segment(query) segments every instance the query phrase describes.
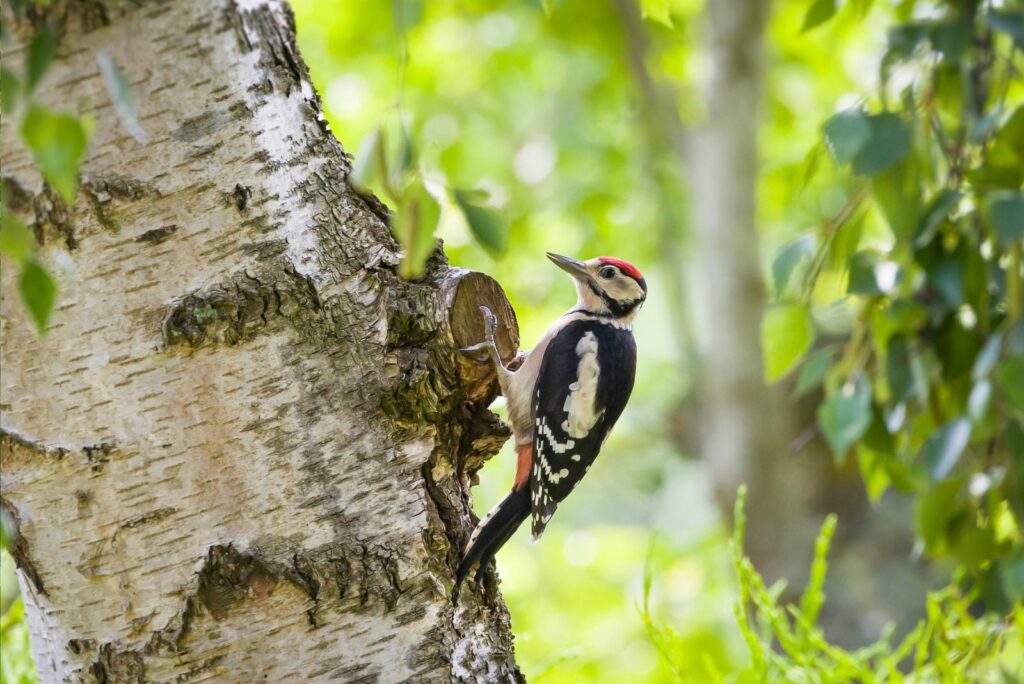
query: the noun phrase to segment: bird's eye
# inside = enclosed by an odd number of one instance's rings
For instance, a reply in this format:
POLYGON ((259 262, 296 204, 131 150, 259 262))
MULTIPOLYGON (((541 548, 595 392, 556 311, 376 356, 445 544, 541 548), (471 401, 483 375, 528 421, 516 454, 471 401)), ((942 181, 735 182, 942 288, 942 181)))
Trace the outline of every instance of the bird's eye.
POLYGON ((600 277, 604 279, 610 279, 614 277, 616 273, 615 269, 609 266, 601 269, 599 272, 600 277))

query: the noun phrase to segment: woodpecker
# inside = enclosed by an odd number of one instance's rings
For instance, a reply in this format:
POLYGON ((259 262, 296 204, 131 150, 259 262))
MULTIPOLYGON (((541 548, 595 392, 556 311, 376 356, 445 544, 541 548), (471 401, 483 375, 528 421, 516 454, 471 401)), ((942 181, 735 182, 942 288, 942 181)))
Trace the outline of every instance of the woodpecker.
POLYGON ((585 262, 548 252, 547 257, 574 279, 578 298, 575 306, 559 318, 547 331, 515 371, 504 367, 494 341, 497 318, 483 306, 485 340, 461 351, 472 354, 486 352, 495 367, 502 394, 506 397, 508 414, 515 441, 517 468, 511 492, 482 518, 472 534, 457 572, 453 600, 457 600, 459 588, 474 564, 479 563, 476 580, 480 581, 484 568, 527 517, 532 517, 532 538, 539 539, 557 507, 577 485, 593 463, 609 433, 625 407, 633 387, 636 363, 636 347, 631 324, 646 298, 647 284, 639 270, 628 262, 611 257, 598 257, 585 262))

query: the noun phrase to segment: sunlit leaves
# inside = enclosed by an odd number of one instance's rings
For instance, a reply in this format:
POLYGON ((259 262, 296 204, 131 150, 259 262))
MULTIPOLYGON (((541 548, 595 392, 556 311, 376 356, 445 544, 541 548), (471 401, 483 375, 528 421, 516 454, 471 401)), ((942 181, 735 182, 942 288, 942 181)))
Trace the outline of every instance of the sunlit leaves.
POLYGON ((871 422, 871 389, 866 379, 862 376, 856 382, 850 382, 831 394, 819 408, 817 416, 819 428, 836 457, 843 457, 852 445, 863 436, 871 422))
POLYGON ((56 54, 57 46, 53 33, 48 26, 44 26, 37 30, 30 42, 27 55, 25 81, 26 90, 30 93, 34 90, 49 66, 56 54))
POLYGON ((19 291, 27 309, 40 334, 44 334, 51 313, 56 300, 57 287, 50 274, 36 260, 30 260, 23 267, 19 281, 19 291))
POLYGON ((22 137, 32 152, 35 162, 46 179, 60 194, 66 203, 72 203, 77 190, 79 165, 86 148, 88 137, 87 129, 82 120, 72 115, 54 112, 33 104, 27 112, 21 127, 22 137))
POLYGON ((805 15, 801 30, 805 32, 814 28, 822 24, 835 15, 836 11, 836 0, 814 0, 805 15))
POLYGON ((767 311, 762 322, 761 334, 766 381, 773 382, 787 373, 802 359, 814 341, 815 333, 814 325, 807 306, 803 304, 787 304, 772 307, 767 311))
POLYGON ((144 134, 140 126, 129 84, 124 74, 111 57, 104 53, 100 53, 97 58, 103 78, 118 115, 129 134, 139 141, 144 140, 144 134))
POLYGON ((506 223, 497 211, 487 206, 486 202, 487 198, 486 193, 478 191, 455 189, 453 194, 457 204, 464 216, 469 229, 480 245, 493 255, 498 256, 504 254, 507 248, 508 234, 506 223))
POLYGON ((968 443, 971 431, 970 421, 965 418, 959 418, 941 427, 932 434, 925 443, 921 450, 921 458, 926 467, 930 477, 934 481, 945 479, 956 464, 968 443))

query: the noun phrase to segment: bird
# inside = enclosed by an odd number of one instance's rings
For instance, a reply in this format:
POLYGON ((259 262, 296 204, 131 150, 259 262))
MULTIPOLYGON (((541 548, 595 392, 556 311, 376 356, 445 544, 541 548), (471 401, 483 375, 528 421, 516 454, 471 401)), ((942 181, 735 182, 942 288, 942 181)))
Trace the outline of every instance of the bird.
POLYGON ((512 489, 475 527, 458 566, 452 601, 458 601, 459 589, 475 564, 479 564, 475 580, 478 585, 489 562, 526 519, 530 517, 533 539, 539 539, 559 504, 571 493, 589 470, 630 397, 635 379, 637 349, 631 326, 647 296, 647 282, 635 265, 615 257, 601 256, 585 261, 547 252, 547 258, 573 278, 577 294, 576 304, 554 322, 514 371, 504 365, 495 343, 497 319, 487 307, 480 307, 484 318, 484 341, 459 351, 472 355, 486 354, 486 362, 494 365, 502 395, 506 398, 508 418, 515 441, 517 467, 512 489))

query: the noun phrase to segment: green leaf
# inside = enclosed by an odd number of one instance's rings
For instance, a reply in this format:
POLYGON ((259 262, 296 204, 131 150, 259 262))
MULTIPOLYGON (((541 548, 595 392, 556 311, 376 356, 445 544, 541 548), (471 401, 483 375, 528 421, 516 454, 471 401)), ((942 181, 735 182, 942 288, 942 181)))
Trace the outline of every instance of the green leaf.
POLYGON ((987 411, 990 402, 992 391, 992 383, 986 379, 977 383, 972 389, 967 401, 968 414, 971 420, 972 424, 977 425, 982 421, 987 411))
POLYGON ((962 485, 954 479, 940 482, 924 493, 917 502, 917 527, 928 550, 934 550, 942 544, 954 520, 964 517, 965 512, 962 497, 962 485))
POLYGON ((386 173, 386 169, 382 168, 383 152, 383 136, 381 130, 378 126, 366 134, 360 143, 352 169, 351 174, 352 183, 357 187, 363 189, 368 189, 370 185, 382 179, 386 173))
POLYGON ((925 268, 929 281, 950 309, 956 309, 963 303, 964 281, 966 268, 962 252, 958 250, 950 254, 943 254, 932 262, 927 264, 925 268))
POLYGON ((862 376, 854 383, 849 383, 838 391, 831 394, 819 408, 817 414, 818 423, 827 442, 835 455, 841 459, 849 449, 865 432, 871 423, 872 418, 871 405, 871 390, 868 381, 862 376))
POLYGON ((1024 44, 1024 12, 1011 10, 1002 10, 1000 11, 990 11, 987 15, 987 22, 992 29, 998 31, 1005 33, 1013 38, 1014 41, 1019 44, 1024 44))
POLYGON ((914 240, 914 246, 923 247, 930 243, 942 221, 957 207, 963 195, 960 191, 946 189, 939 193, 931 202, 919 221, 915 231, 914 240))
POLYGON ((1003 391, 1007 398, 1020 412, 1024 413, 1024 354, 1009 357, 1001 363, 996 373, 997 378, 1003 391))
POLYGON ((394 223, 394 231, 403 249, 404 254, 400 266, 400 273, 405 279, 415 278, 422 275, 425 263, 436 244, 433 236, 439 222, 441 210, 439 203, 426 188, 422 180, 417 174, 404 190, 394 223))
POLYGON ((929 39, 934 51, 940 54, 946 63, 955 63, 959 61, 970 46, 971 34, 971 27, 969 23, 958 18, 951 21, 938 22, 929 28, 929 39))
POLYGON ((68 114, 56 113, 33 104, 28 111, 22 124, 21 135, 33 154, 34 159, 47 181, 60 193, 66 204, 70 205, 74 200, 77 188, 79 166, 87 144, 88 134, 82 120, 68 114))
POLYGON ((826 144, 837 163, 844 164, 853 160, 869 141, 871 136, 871 128, 867 116, 858 109, 848 109, 834 115, 825 122, 823 128, 826 144))
POLYGON ((540 0, 540 3, 546 18, 550 18, 552 14, 554 0, 540 0))
POLYGON ((17 76, 12 72, 4 68, 0 68, 0 112, 6 115, 12 112, 16 106, 18 93, 20 85, 17 76))
POLYGON ((1003 590, 1012 605, 1021 605, 1024 600, 1024 551, 1018 548, 1013 554, 998 561, 998 573, 1003 590))
POLYGON ((13 521, 6 511, 0 508, 0 549, 7 551, 16 534, 15 526, 13 521))
POLYGON ((945 479, 956 464, 968 443, 971 430, 971 422, 966 418, 959 418, 943 426, 934 432, 923 445, 919 455, 923 461, 933 482, 937 482, 945 479))
POLYGON ((805 15, 801 30, 801 32, 806 32, 822 24, 836 14, 836 4, 835 0, 815 0, 805 15))
POLYGON ((491 208, 484 206, 482 193, 476 191, 455 189, 454 193, 455 199, 465 218, 468 226, 476 239, 488 252, 495 256, 500 256, 504 254, 507 248, 508 231, 506 223, 498 212, 491 208))
POLYGON ((889 112, 880 114, 869 116, 870 137, 853 159, 852 170, 856 175, 876 175, 903 160, 910 151, 910 131, 899 115, 889 112))
POLYGON ((863 251, 855 253, 850 259, 849 264, 850 273, 848 287, 848 293, 869 296, 873 296, 891 292, 899 281, 900 274, 898 266, 895 262, 881 259, 880 255, 872 251, 863 251))
POLYGON ((48 26, 42 26, 35 33, 29 45, 26 66, 25 86, 28 93, 33 92, 49 66, 56 54, 57 46, 53 33, 48 26))
POLYGON ((1003 246, 1009 246, 1024 239, 1024 192, 1016 192, 1002 191, 991 193, 987 196, 987 209, 990 222, 1003 246))
POLYGON ((0 218, 0 252, 18 262, 25 262, 33 254, 33 239, 30 231, 21 221, 8 213, 4 213, 0 218))
POLYGON ((777 299, 782 298, 787 291, 787 287, 795 270, 802 264, 809 261, 814 255, 814 240, 812 236, 805 236, 782 247, 777 254, 772 264, 772 270, 775 296, 777 299))
POLYGON ((762 322, 762 345, 764 352, 765 375, 766 381, 772 383, 790 371, 807 352, 815 338, 815 329, 807 304, 775 305, 767 311, 762 322))
POLYGON ((640 0, 642 18, 646 19, 650 19, 667 27, 673 28, 673 23, 671 15, 671 5, 670 0, 640 0))
POLYGON ((1002 333, 995 333, 988 339, 979 351, 976 357, 972 368, 971 375, 972 380, 976 382, 988 376, 988 375, 995 366, 999 359, 1002 345, 1002 333))
POLYGON ((798 395, 803 395, 820 385, 824 377, 831 366, 833 359, 833 350, 829 347, 823 347, 810 353, 802 365, 797 380, 796 391, 798 395))
POLYGON ((27 262, 22 269, 19 285, 19 290, 23 301, 37 327, 40 335, 44 335, 49 318, 56 300, 57 287, 53 279, 46 269, 37 261, 33 259, 27 262))
POLYGON ((891 401, 898 403, 906 401, 914 396, 916 390, 909 347, 904 337, 900 336, 891 339, 888 346, 886 357, 886 379, 889 389, 891 401))
POLYGON ((891 27, 887 34, 887 48, 885 59, 905 59, 913 55, 919 45, 928 38, 928 27, 922 24, 909 23, 891 27))
POLYGON ((121 120, 129 134, 138 141, 143 141, 145 137, 139 123, 129 83, 121 70, 110 56, 102 52, 96 57, 109 95, 121 120))
POLYGON ((398 174, 405 174, 410 172, 414 169, 416 157, 415 147, 409 130, 404 122, 399 122, 399 141, 398 148, 395 153, 393 167, 398 174))

